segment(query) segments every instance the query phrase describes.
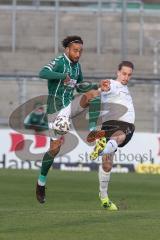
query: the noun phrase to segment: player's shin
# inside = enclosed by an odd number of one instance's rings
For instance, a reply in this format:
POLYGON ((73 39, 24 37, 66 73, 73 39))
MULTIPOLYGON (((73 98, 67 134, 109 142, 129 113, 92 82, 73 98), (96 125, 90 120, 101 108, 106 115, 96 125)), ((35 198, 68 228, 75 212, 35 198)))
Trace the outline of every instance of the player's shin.
POLYGON ((99 179, 99 190, 100 198, 103 199, 107 197, 108 197, 108 186, 110 179, 110 173, 112 172, 105 172, 100 164, 99 169, 98 175, 99 179))
POLYGON ((49 152, 46 152, 44 156, 42 161, 41 172, 38 178, 38 183, 40 186, 44 186, 46 183, 46 178, 49 170, 53 163, 54 157, 52 155, 51 156, 49 152))

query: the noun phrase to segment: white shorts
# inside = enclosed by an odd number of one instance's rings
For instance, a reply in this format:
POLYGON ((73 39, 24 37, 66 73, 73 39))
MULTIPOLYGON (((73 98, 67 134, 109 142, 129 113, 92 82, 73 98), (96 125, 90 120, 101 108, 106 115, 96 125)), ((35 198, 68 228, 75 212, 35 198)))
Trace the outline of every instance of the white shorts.
POLYGON ((66 107, 57 112, 52 114, 48 114, 48 123, 49 131, 49 135, 52 140, 56 140, 60 138, 62 136, 58 134, 57 134, 51 126, 53 126, 53 122, 54 122, 56 117, 59 116, 67 116, 67 117, 72 119, 72 118, 76 116, 85 110, 85 108, 82 108, 80 105, 80 101, 82 97, 82 95, 77 95, 70 104, 66 107))

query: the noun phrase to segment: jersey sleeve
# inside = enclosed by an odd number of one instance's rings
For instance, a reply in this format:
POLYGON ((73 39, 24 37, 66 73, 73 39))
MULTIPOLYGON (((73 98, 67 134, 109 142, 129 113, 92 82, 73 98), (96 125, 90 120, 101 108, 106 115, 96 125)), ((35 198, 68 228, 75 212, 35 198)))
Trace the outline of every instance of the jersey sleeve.
POLYGON ((83 76, 80 64, 79 66, 80 66, 79 70, 80 68, 79 73, 79 77, 77 81, 78 85, 77 85, 76 89, 78 93, 84 93, 92 89, 98 89, 98 84, 85 81, 83 81, 83 76))
POLYGON ((98 89, 98 84, 85 81, 82 82, 78 84, 77 83, 76 91, 79 93, 84 93, 89 91, 93 89, 96 90, 98 89))
POLYGON ((39 73, 39 77, 44 79, 51 80, 61 80, 59 79, 64 80, 66 78, 67 74, 62 72, 64 72, 64 66, 62 61, 58 60, 52 60, 52 61, 44 66, 39 73))
POLYGON ((81 65, 79 63, 79 75, 77 81, 77 83, 79 83, 83 82, 83 76, 81 68, 81 65))

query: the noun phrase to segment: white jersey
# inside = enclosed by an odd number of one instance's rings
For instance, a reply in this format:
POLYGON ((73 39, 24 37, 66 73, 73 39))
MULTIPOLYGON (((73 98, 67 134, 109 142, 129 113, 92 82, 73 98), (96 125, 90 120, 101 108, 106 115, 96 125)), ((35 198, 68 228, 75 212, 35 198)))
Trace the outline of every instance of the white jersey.
POLYGON ((103 92, 101 93, 102 111, 102 122, 104 122, 110 120, 117 120, 124 121, 130 123, 134 123, 135 119, 135 113, 132 98, 128 89, 127 85, 124 85, 117 81, 111 79, 110 82, 110 90, 107 92, 103 92))

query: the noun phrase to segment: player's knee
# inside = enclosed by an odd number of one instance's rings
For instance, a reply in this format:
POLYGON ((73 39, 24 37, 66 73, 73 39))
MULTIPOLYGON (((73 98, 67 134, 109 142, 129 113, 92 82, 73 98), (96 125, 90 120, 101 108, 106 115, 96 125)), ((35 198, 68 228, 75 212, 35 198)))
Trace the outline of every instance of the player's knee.
POLYGON ((86 108, 88 106, 88 102, 89 102, 86 94, 82 94, 84 95, 82 96, 80 101, 80 105, 82 108, 86 108))
POLYGON ((55 157, 59 152, 61 147, 61 141, 59 140, 53 140, 52 142, 51 140, 49 152, 51 156, 55 157))
POLYGON ((111 156, 107 154, 103 156, 102 161, 102 167, 105 172, 110 172, 112 168, 113 164, 112 156, 111 156))
POLYGON ((83 94, 83 95, 80 101, 80 105, 82 108, 86 108, 89 104, 89 101, 95 98, 100 94, 98 90, 91 90, 87 92, 83 94))
POLYGON ((110 163, 104 163, 106 164, 102 164, 102 167, 105 172, 110 172, 112 169, 112 164, 110 163))

